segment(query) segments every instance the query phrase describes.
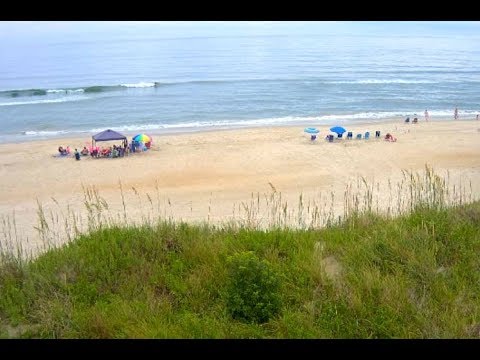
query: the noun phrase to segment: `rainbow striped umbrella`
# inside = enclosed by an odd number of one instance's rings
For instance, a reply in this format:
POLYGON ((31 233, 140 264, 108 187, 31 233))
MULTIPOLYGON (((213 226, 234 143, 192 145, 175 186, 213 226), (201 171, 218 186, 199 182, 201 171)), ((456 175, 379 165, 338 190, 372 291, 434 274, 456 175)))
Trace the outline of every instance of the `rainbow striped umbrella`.
POLYGON ((151 137, 145 134, 139 134, 133 137, 133 141, 145 143, 153 142, 152 141, 151 137))

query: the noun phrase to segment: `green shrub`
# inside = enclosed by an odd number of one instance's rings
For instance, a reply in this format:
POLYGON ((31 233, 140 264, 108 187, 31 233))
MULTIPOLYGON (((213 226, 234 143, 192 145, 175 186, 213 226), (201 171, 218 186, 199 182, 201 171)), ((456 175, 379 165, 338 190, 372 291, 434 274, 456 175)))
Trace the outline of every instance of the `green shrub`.
POLYGON ((248 322, 262 323, 266 322, 279 313, 280 307, 279 287, 280 283, 277 275, 266 260, 261 260, 252 252, 243 252, 228 258, 229 266, 229 282, 227 290, 227 308, 233 318, 248 322))

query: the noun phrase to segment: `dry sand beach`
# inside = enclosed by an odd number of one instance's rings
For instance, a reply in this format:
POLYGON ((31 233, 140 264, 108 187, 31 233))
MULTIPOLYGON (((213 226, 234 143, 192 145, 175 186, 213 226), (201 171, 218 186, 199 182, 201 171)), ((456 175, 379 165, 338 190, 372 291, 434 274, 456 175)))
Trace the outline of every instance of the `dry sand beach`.
MULTIPOLYGON (((38 201, 43 207, 51 227, 64 228, 64 219, 69 211, 84 219, 86 215, 84 189, 94 186, 109 205, 108 214, 119 214, 118 219, 123 219, 124 213, 119 184, 122 184, 128 222, 159 215, 189 221, 223 221, 242 216, 242 204, 249 204, 258 195, 263 198, 275 189, 293 208, 302 193, 304 204, 311 200, 331 204, 339 216, 343 209, 343 197, 347 184, 358 182, 360 176, 384 189, 388 181, 400 181, 403 170, 421 171, 428 163, 439 175, 448 172, 451 184, 463 184, 476 199, 480 193, 480 123, 474 120, 422 121, 418 124, 404 124, 400 118, 381 123, 352 125, 346 128, 354 133, 381 130, 382 139, 339 141, 330 144, 323 140, 330 126, 315 124, 321 131, 317 141, 311 142, 301 126, 231 130, 169 135, 153 134, 154 144, 151 151, 119 159, 67 158, 54 158, 59 145, 82 148, 91 139, 87 136, 75 139, 69 138, 0 145, 0 214, 3 230, 1 241, 10 236, 15 238, 27 252, 36 252, 41 247, 38 231, 38 201), (384 141, 383 136, 389 131, 399 140, 394 143, 384 141)), ((387 207, 393 193, 381 190, 378 194, 377 205, 387 207)), ((66 236, 58 235, 56 241, 66 241, 66 236)))

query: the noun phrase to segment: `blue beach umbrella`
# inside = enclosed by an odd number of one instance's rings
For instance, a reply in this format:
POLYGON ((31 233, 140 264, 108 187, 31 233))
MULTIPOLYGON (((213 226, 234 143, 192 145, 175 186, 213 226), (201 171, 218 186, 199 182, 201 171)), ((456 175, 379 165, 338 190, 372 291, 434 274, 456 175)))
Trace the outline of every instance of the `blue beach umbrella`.
POLYGON ((308 127, 304 129, 304 132, 311 134, 315 134, 319 133, 319 130, 315 128, 309 127, 308 127))
POLYGON ((344 128, 339 126, 335 126, 335 127, 330 128, 330 131, 338 134, 344 134, 342 133, 346 132, 346 128, 345 130, 344 128))

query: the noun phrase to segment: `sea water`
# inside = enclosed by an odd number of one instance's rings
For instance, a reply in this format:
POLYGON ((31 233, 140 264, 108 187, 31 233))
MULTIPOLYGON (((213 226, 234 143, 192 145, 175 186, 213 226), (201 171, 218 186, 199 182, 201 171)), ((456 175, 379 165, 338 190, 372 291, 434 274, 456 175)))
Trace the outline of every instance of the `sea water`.
POLYGON ((356 23, 230 23, 226 22, 160 23, 24 23, 0 23, 0 143, 69 135, 90 135, 108 128, 119 131, 144 132, 177 132, 245 127, 286 125, 313 126, 327 124, 348 126, 358 121, 380 121, 387 118, 422 117, 426 108, 432 117, 453 117, 454 108, 458 106, 460 118, 474 118, 480 109, 480 26, 476 23, 463 24, 390 22, 356 23))

